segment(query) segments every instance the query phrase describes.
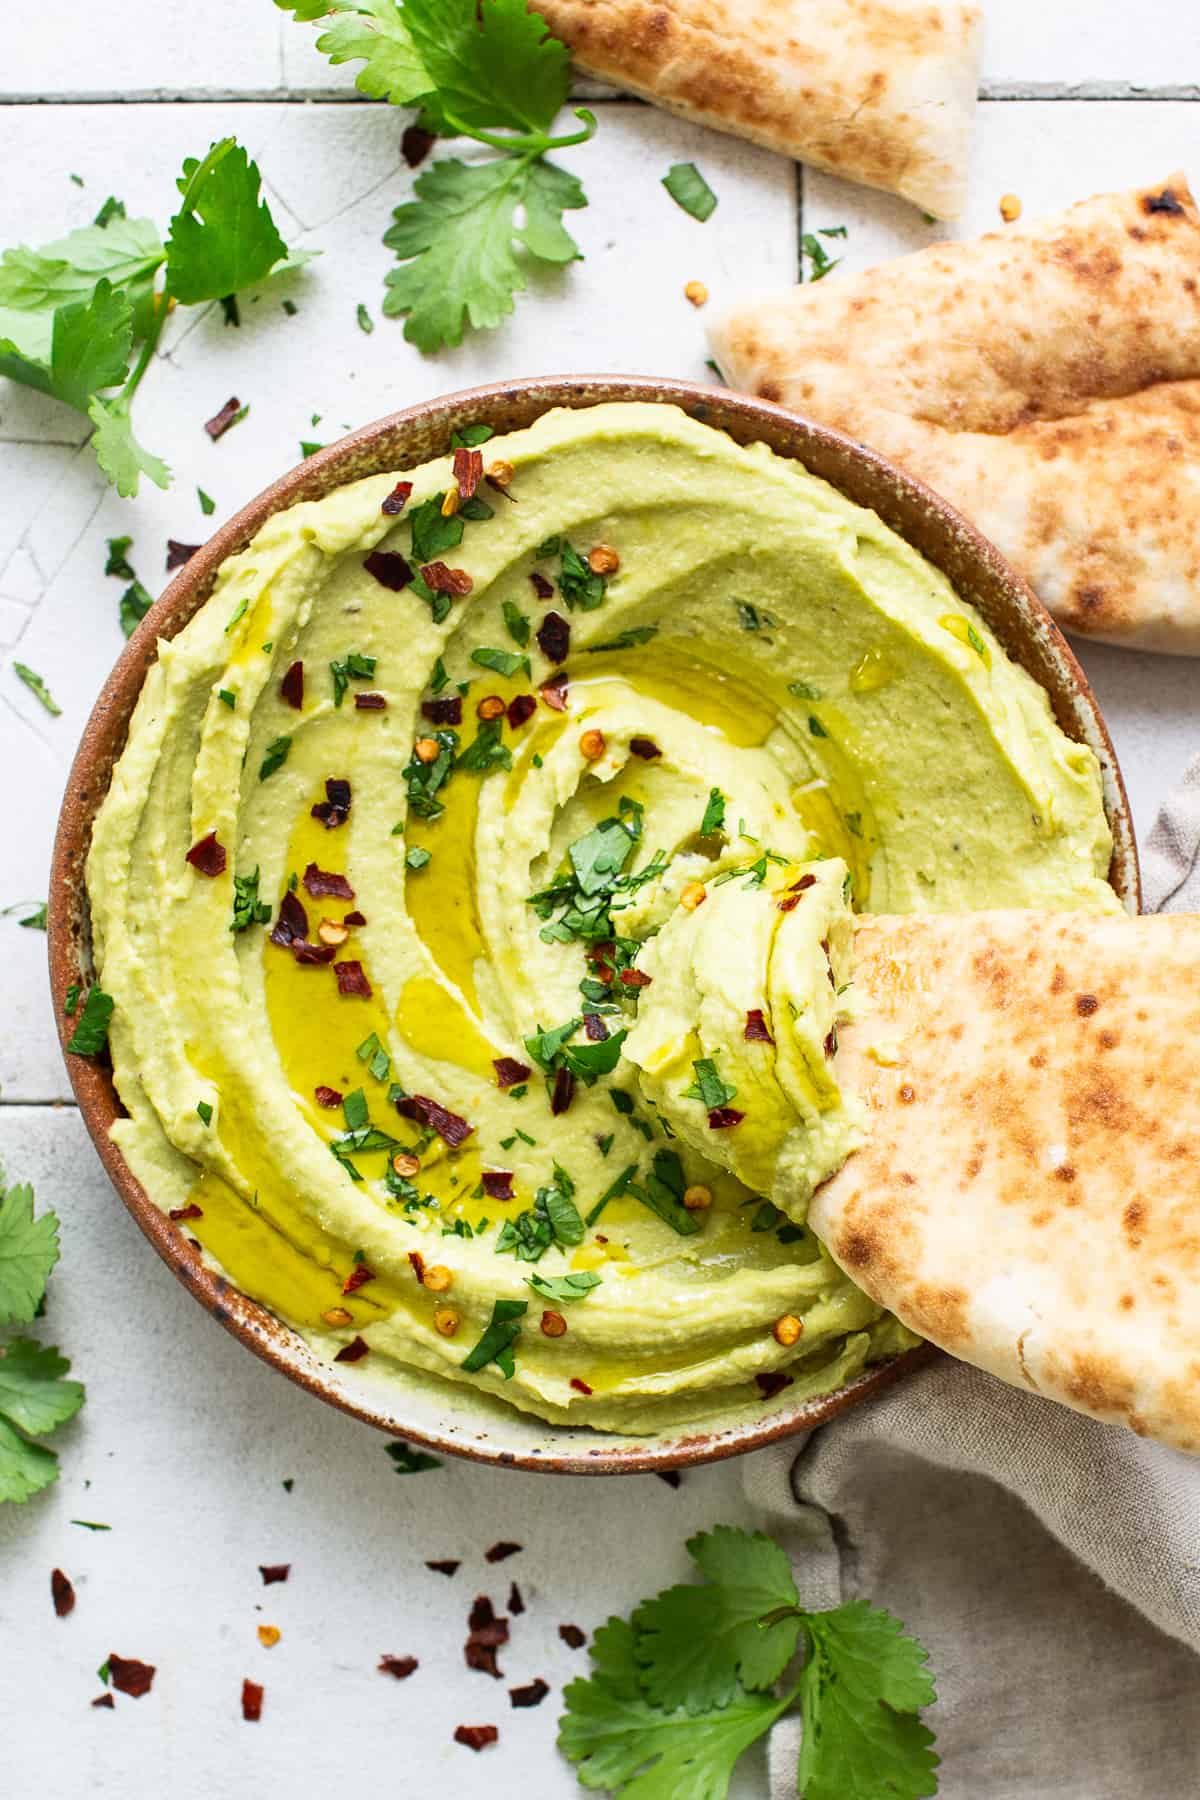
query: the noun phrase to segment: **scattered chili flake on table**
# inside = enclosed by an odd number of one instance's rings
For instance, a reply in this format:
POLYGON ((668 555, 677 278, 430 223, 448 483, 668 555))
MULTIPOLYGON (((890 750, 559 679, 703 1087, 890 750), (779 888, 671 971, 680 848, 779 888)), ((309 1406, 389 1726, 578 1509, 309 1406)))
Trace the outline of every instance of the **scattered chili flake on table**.
POLYGON ((512 1555, 521 1552, 523 1546, 515 1542, 502 1540, 490 1547, 485 1553, 485 1561, 493 1564, 505 1560, 512 1555))
POLYGON ((558 1628, 558 1634, 561 1640, 569 1647, 573 1649, 580 1649, 587 1643, 586 1635, 579 1627, 573 1624, 560 1624, 558 1628))
POLYGON ((436 140, 434 134, 416 124, 406 127, 401 137, 401 148, 404 159, 409 168, 416 168, 428 155, 436 140))
POLYGON ((515 1581, 511 1584, 507 1602, 510 1614, 519 1615, 525 1611, 525 1605, 519 1588, 515 1581))
POLYGON ((208 833, 190 848, 184 859, 200 873, 209 877, 217 877, 225 871, 227 864, 227 856, 225 848, 219 843, 215 830, 208 833))
POLYGON ((432 1571, 451 1578, 461 1565, 460 1559, 445 1559, 443 1560, 427 1560, 425 1566, 432 1571))
POLYGON ((215 443, 238 420, 239 416, 244 416, 240 401, 233 395, 204 425, 204 430, 215 443))
POLYGON ((419 1666, 418 1658, 412 1656, 399 1656, 384 1654, 377 1666, 379 1672, 390 1675, 398 1680, 407 1679, 419 1666))
POLYGON ((261 1645, 265 1648, 272 1648, 281 1640, 281 1631, 277 1626, 269 1624, 259 1624, 256 1634, 261 1645))
POLYGON ((115 1709, 115 1702, 111 1693, 105 1693, 90 1701, 91 1708, 115 1709))
POLYGON ((341 1363, 356 1363, 369 1353, 369 1347, 361 1336, 356 1336, 351 1342, 343 1347, 335 1356, 333 1361, 341 1363))
POLYGON ((141 1697, 150 1691, 157 1668, 135 1659, 125 1659, 110 1651, 107 1660, 107 1665, 112 1688, 134 1698, 141 1697))
POLYGON ((478 1725, 472 1726, 460 1725, 455 1729, 454 1736, 455 1741, 477 1752, 488 1746, 497 1742, 499 1736, 498 1729, 492 1725, 478 1725))
POLYGON ((529 1708, 538 1706, 550 1692, 550 1686, 544 1679, 537 1677, 528 1685, 509 1689, 510 1702, 513 1708, 529 1708))
POLYGON ((243 1719, 248 1722, 257 1722, 261 1719, 264 1693, 263 1686, 248 1679, 243 1679, 241 1704, 243 1719))
POLYGON ((168 572, 184 565, 199 551, 202 546, 198 544, 190 544, 168 538, 165 567, 168 572))
POLYGON ((487 1596, 481 1595, 476 1597, 468 1618, 469 1634, 464 1646, 465 1661, 470 1669, 487 1674, 497 1679, 503 1678, 496 1660, 496 1650, 509 1640, 508 1619, 495 1614, 491 1601, 487 1596))
POLYGON ((61 1618, 69 1615, 74 1609, 76 1602, 76 1594, 72 1583, 61 1569, 56 1568, 51 1571, 50 1581, 53 1604, 56 1615, 61 1618))
POLYGON ((259 1565, 260 1573, 264 1586, 288 1581, 291 1565, 288 1563, 276 1565, 259 1565))

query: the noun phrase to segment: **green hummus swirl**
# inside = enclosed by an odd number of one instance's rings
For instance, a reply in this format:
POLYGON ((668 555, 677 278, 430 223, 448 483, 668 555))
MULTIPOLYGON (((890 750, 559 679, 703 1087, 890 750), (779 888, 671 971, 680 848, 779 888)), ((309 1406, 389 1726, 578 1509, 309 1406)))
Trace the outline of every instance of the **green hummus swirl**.
POLYGON ((814 872, 838 970, 843 890, 872 911, 1018 906, 1116 908, 1105 878, 1111 849, 1094 757, 1058 729, 1045 698, 938 573, 871 514, 761 446, 743 447, 671 407, 637 404, 558 412, 481 448, 512 471, 452 512, 452 458, 356 483, 270 519, 180 636, 159 646, 95 830, 87 873, 99 975, 116 1004, 110 1042, 124 1117, 113 1134, 147 1190, 229 1277, 304 1333, 322 1356, 348 1351, 347 1382, 451 1380, 550 1420, 635 1432, 755 1406, 786 1376, 790 1398, 820 1394, 913 1340, 840 1273, 802 1221, 808 1191, 853 1148, 858 1121, 816 1052, 837 1020, 816 906, 796 908, 765 961, 754 893, 814 872), (737 1125, 713 1127, 695 1061, 736 1090, 737 1125), (780 1345, 772 1328, 786 1314, 803 1323, 798 1341, 780 1345), (762 1010, 772 1047, 743 1033, 751 1009, 762 1010))

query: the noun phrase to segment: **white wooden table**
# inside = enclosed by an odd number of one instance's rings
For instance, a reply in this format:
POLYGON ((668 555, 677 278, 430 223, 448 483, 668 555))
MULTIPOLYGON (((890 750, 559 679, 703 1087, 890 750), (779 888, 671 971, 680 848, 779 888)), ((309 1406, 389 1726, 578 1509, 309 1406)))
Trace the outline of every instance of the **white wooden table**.
MULTIPOLYGON (((0 1514, 0 1790, 69 1799, 206 1800, 219 1793, 325 1795, 366 1777, 380 1793, 569 1796, 576 1783, 552 1749, 559 1688, 586 1661, 557 1638, 561 1621, 588 1628, 684 1571, 683 1539, 701 1525, 752 1520, 737 1464, 687 1474, 677 1492, 651 1476, 607 1483, 506 1474, 459 1465, 398 1479, 377 1435, 313 1402, 250 1357, 181 1293, 116 1202, 72 1108, 50 1016, 42 935, 2 921, 4 1028, 0 1043, 0 1161, 62 1216, 64 1251, 42 1335, 66 1346, 90 1389, 84 1413, 61 1436, 62 1480, 48 1496, 0 1514), (466 1609, 477 1591, 502 1602, 514 1577, 527 1600, 496 1684, 463 1666, 466 1609), (152 1694, 93 1713, 97 1666, 111 1650, 158 1665, 152 1694), (458 1722, 499 1724, 501 1746, 477 1757, 450 1741, 458 1722), (506 1686, 543 1674, 556 1691, 538 1711, 510 1711, 506 1686), (62 1566, 79 1591, 73 1617, 54 1618, 47 1578, 62 1566), (239 1687, 247 1675, 267 1688, 263 1722, 242 1723, 239 1687), (419 1656, 419 1674, 396 1684, 374 1670, 382 1652, 419 1656), (481 1550, 502 1537, 526 1546, 513 1560, 489 1569, 481 1550), (263 1588, 257 1564, 290 1561, 288 1585, 263 1588), (423 1567, 437 1557, 463 1559, 452 1581, 423 1567), (255 1639, 263 1621, 283 1631, 270 1651, 255 1639), (113 1527, 95 1534, 69 1522, 81 1516, 113 1527)), ((482 379, 581 369, 704 376, 703 320, 682 297, 686 280, 704 279, 714 301, 795 277, 800 231, 846 223, 846 265, 860 267, 936 236, 911 209, 617 98, 599 100, 597 140, 564 158, 584 177, 591 205, 569 221, 588 258, 524 299, 507 327, 425 360, 379 312, 388 211, 410 193, 396 111, 357 102, 350 71, 331 71, 301 29, 258 0, 129 0, 101 15, 83 0, 43 0, 8 19, 0 93, 0 245, 40 241, 90 219, 109 192, 166 223, 180 158, 233 131, 261 161, 283 235, 324 254, 287 289, 299 312, 286 318, 273 294, 225 328, 219 309, 176 316, 138 402, 139 435, 174 464, 175 486, 123 503, 98 479, 79 420, 41 397, 0 383, 0 765, 5 769, 0 904, 43 897, 59 794, 92 698, 120 649, 117 582, 103 576, 105 537, 131 532, 135 567, 152 592, 161 586, 165 538, 202 539, 197 483, 217 499, 216 522, 298 458, 300 438, 323 440, 405 403, 482 379), (674 160, 696 160, 721 199, 712 221, 699 226, 669 202, 658 178, 674 160), (252 406, 247 420, 214 446, 201 424, 232 393, 252 406), (51 719, 11 672, 13 655, 42 673, 64 711, 51 719), (360 300, 378 322, 371 336, 355 325, 360 300)), ((1028 214, 1200 163, 1200 15, 1192 0, 992 0, 967 234, 995 225, 1000 194, 1017 192, 1028 214)), ((1122 757, 1140 832, 1200 737, 1200 666, 1091 648, 1082 652, 1122 757)), ((762 1766, 748 1770, 739 1793, 765 1792, 762 1766)))

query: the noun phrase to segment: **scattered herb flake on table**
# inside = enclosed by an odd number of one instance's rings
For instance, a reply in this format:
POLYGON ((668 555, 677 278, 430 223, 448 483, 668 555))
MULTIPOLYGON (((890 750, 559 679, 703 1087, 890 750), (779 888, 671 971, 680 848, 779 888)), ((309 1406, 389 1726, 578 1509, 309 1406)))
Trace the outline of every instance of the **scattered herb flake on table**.
POLYGON ((693 162, 673 164, 667 175, 662 178, 662 184, 675 202, 694 219, 703 222, 711 216, 718 204, 717 197, 693 162))
POLYGON ((22 662, 14 661, 12 665, 14 672, 52 716, 61 716, 62 709, 55 701, 41 676, 22 662))

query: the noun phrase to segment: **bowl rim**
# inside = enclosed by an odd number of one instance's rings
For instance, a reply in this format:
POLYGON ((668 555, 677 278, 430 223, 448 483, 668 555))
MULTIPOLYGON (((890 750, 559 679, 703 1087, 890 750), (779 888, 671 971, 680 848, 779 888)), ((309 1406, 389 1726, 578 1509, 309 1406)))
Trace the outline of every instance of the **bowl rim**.
POLYGON ((108 1133, 122 1111, 108 1064, 65 1052, 72 1027, 60 1001, 70 983, 90 971, 90 944, 83 872, 94 820, 160 636, 174 637, 206 600, 221 563, 246 545, 269 516, 371 472, 408 467, 446 450, 452 430, 509 413, 523 425, 557 406, 581 409, 611 401, 672 403, 742 443, 760 441, 819 475, 859 504, 873 508, 983 612, 1004 646, 1041 684, 1066 735, 1089 745, 1099 758, 1114 848, 1109 877, 1130 912, 1141 908, 1137 851, 1126 791, 1111 740, 1085 675, 1058 628, 1026 582, 961 514, 922 482, 846 435, 781 407, 725 388, 652 375, 539 376, 478 385, 417 403, 364 425, 285 473, 234 514, 177 572, 129 640, 98 696, 82 734, 66 784, 53 851, 48 904, 48 949, 52 1002, 67 1070, 83 1123, 122 1202, 164 1262, 213 1317, 265 1362, 311 1393, 368 1424, 421 1446, 482 1464, 567 1474, 624 1474, 662 1472, 721 1460, 798 1437, 942 1354, 926 1345, 869 1368, 834 1393, 710 1429, 683 1427, 662 1438, 598 1434, 588 1427, 538 1425, 563 1448, 517 1450, 404 1420, 402 1393, 394 1407, 373 1402, 315 1354, 299 1334, 202 1262, 187 1235, 154 1205, 108 1133), (398 457, 391 448, 409 439, 422 447, 398 457))

